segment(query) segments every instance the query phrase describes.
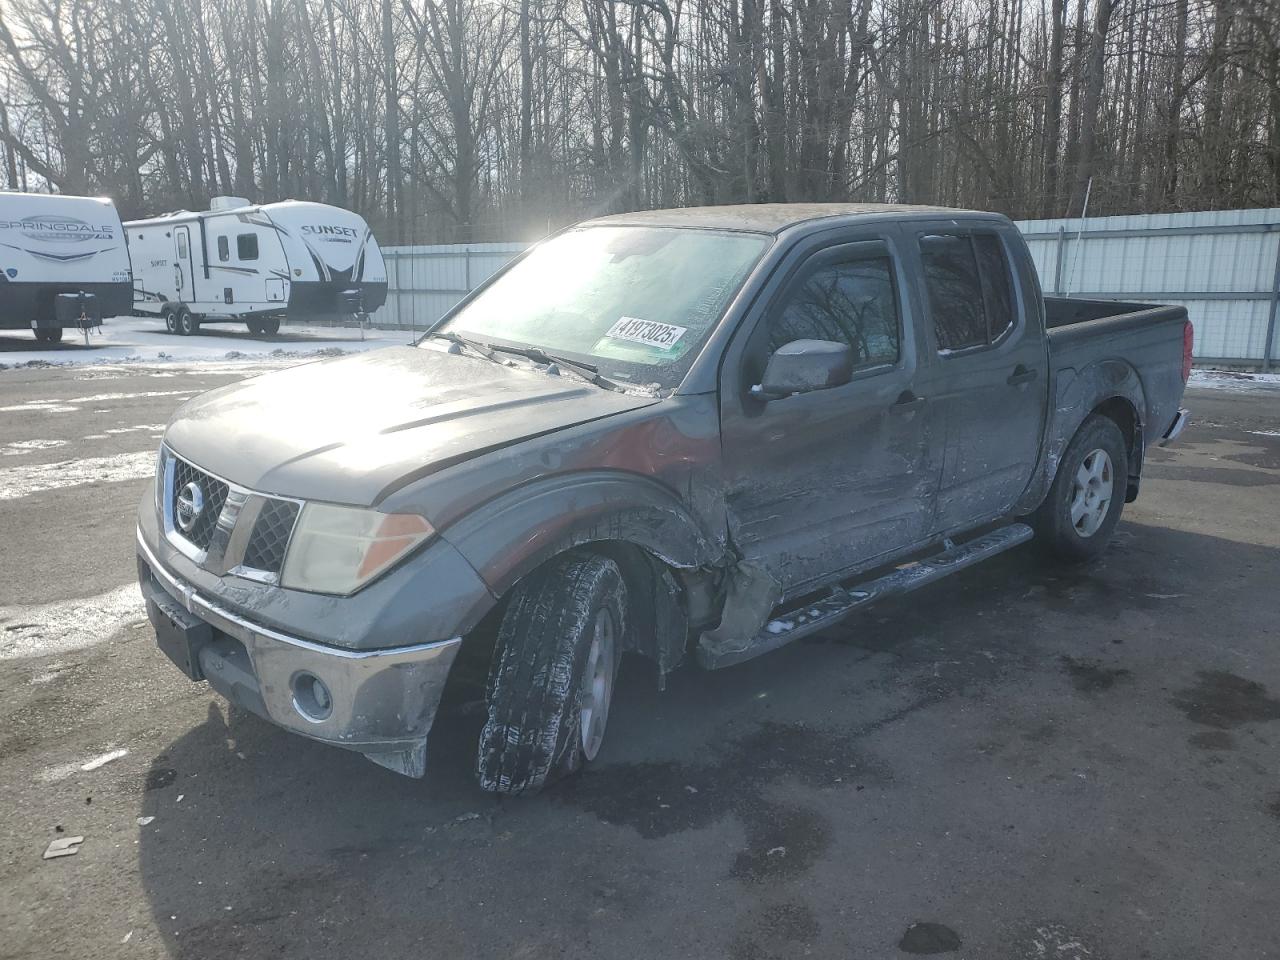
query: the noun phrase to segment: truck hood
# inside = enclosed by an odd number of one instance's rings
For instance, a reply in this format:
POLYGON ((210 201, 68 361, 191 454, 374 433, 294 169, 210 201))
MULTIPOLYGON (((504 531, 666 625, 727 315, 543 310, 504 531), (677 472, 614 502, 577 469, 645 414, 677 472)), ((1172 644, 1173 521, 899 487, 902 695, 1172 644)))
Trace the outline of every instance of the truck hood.
POLYGON ((374 505, 397 488, 446 467, 537 436, 656 403, 659 398, 609 392, 573 378, 430 349, 394 347, 350 357, 302 365, 218 389, 194 398, 177 411, 166 432, 166 442, 175 453, 212 474, 260 492, 358 505, 374 505))

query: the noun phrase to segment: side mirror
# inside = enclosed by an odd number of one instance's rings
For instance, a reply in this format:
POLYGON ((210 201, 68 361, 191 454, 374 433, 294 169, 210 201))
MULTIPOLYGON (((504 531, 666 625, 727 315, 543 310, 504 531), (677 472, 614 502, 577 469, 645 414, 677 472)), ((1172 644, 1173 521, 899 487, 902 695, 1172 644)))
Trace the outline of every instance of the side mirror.
POLYGON ((853 368, 853 351, 849 345, 831 341, 817 340, 796 340, 782 346, 770 357, 760 384, 752 388, 752 395, 768 400, 840 386, 850 381, 853 368))

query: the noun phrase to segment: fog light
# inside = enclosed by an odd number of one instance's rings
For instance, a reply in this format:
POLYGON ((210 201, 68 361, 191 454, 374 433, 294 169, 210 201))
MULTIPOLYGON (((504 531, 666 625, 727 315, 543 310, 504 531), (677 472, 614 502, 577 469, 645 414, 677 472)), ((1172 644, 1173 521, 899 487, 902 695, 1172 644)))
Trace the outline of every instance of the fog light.
POLYGON ((293 705, 301 716, 311 722, 321 722, 328 718, 332 711, 332 697, 326 685, 317 677, 310 673, 302 672, 293 677, 293 705))

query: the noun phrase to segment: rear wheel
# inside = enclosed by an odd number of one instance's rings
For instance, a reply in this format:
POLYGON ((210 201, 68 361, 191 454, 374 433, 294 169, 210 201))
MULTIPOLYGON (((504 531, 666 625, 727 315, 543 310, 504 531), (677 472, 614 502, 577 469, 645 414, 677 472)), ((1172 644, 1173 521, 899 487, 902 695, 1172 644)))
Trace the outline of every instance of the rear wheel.
POLYGON ((180 335, 185 336, 190 336, 199 332, 199 321, 192 312, 184 307, 178 309, 176 320, 177 329, 180 335))
POLYGON ((539 790, 552 779, 574 771, 596 757, 603 742, 626 625, 627 593, 620 571, 612 560, 587 553, 568 556, 533 574, 516 588, 500 627, 487 689, 487 719, 480 737, 476 771, 482 788, 507 795, 539 790))
POLYGON ((253 320, 247 320, 246 325, 250 333, 257 335, 263 334, 263 330, 261 322, 255 319, 253 320))
POLYGON ((1128 481, 1127 450, 1124 435, 1113 420, 1094 414, 1080 428, 1061 459, 1055 479, 1045 500, 1032 517, 1041 546, 1057 557, 1071 561, 1083 561, 1099 556, 1107 547, 1122 512, 1128 481))
POLYGON ((36 328, 35 335, 37 340, 43 342, 61 342, 63 335, 63 328, 59 327, 36 328))
POLYGON ((280 324, 280 317, 272 317, 260 321, 261 332, 267 335, 275 335, 279 332, 280 324))

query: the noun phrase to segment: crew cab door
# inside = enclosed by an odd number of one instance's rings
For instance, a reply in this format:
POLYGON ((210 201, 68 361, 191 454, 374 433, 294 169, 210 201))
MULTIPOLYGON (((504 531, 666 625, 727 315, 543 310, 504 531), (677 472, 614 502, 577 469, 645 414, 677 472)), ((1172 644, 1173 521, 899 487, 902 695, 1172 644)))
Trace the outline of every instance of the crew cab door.
POLYGON ((931 517, 936 471, 927 470, 926 403, 916 392, 917 344, 894 235, 843 234, 800 248, 785 262, 727 350, 721 374, 721 430, 730 536, 741 557, 768 570, 792 596, 876 557, 911 544, 925 535, 931 517), (753 392, 772 353, 784 344, 803 339, 835 341, 854 347, 854 372, 848 383, 767 401, 753 392))
POLYGON ((927 366, 921 378, 921 389, 929 398, 940 434, 945 437, 934 532, 942 534, 1001 517, 1010 511, 1031 478, 1040 451, 1047 406, 1047 349, 1035 280, 1024 272, 1033 268, 1012 254, 1022 249, 1019 238, 1009 236, 1002 225, 949 221, 912 226, 913 244, 929 342, 927 366))

